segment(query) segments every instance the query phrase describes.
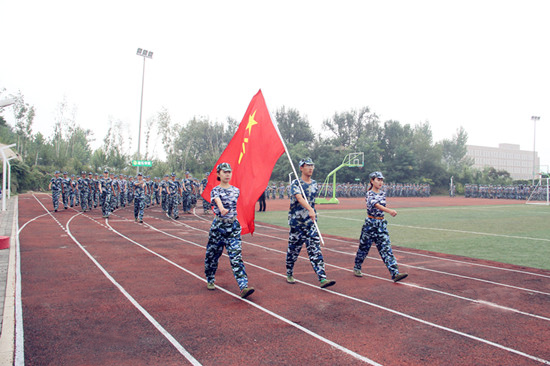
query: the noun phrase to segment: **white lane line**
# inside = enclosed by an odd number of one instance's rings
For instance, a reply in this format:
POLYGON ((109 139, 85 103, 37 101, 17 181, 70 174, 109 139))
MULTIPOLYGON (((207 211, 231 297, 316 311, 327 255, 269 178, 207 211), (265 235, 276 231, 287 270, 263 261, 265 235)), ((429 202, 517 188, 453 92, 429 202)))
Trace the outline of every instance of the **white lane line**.
MULTIPOLYGON (((494 303, 462 296, 418 285, 408 282, 401 282, 399 285, 417 288, 421 290, 432 292, 451 297, 475 303, 494 307, 503 310, 507 310, 519 314, 547 321, 550 321, 550 318, 543 316, 522 311, 518 309, 508 307, 494 303)), ((270 251, 276 252, 284 255, 287 253, 273 248, 265 247, 264 246, 243 240, 243 243, 261 248, 270 251)), ((331 267, 344 271, 353 272, 351 269, 342 267, 325 262, 325 265, 331 267)), ((364 277, 369 277, 389 282, 394 282, 390 279, 364 273, 364 277)), ((324 250, 328 250, 337 253, 348 255, 356 255, 345 252, 343 252, 325 247, 324 250)), ((256 233, 258 235, 282 240, 282 239, 268 234, 256 233)), ((310 260, 304 255, 300 255, 299 259, 306 260, 310 260)), ((179 223, 188 227, 193 228, 192 226, 181 222, 179 223)), ((198 228, 194 228, 194 230, 205 232, 207 231, 198 228)))
MULTIPOLYGON (((430 322, 392 309, 364 300, 330 290, 325 290, 337 296, 339 296, 365 304, 376 308, 420 323, 429 326, 455 334, 486 344, 530 359, 539 362, 550 365, 550 361, 520 351, 476 336, 430 322)), ((206 248, 204 246, 162 231, 149 224, 146 225, 159 232, 176 239, 202 248, 206 248)), ((249 262, 245 261, 246 265, 249 265, 275 275, 282 277, 286 277, 286 276, 249 262)), ((318 286, 301 281, 296 281, 314 288, 318 288, 318 286)), ((183 225, 190 226, 182 222, 183 225)), ((205 231, 201 229, 197 229, 200 231, 205 231)), ((149 249, 143 248, 149 251, 149 249)))
MULTIPOLYGON (((447 272, 432 269, 408 264, 400 263, 400 266, 407 267, 450 276, 455 277, 481 282, 504 287, 511 288, 522 291, 533 293, 537 293, 545 295, 550 296, 550 293, 522 287, 511 285, 473 277, 447 272)), ((329 251, 355 257, 356 254, 337 250, 325 247, 322 249, 329 251)), ((282 238, 266 234, 257 233, 257 235, 265 236, 276 239, 281 240, 285 240, 282 238)), ((372 260, 383 261, 378 258, 366 257, 372 260)))
MULTIPOLYGON (((467 265, 476 266, 498 270, 517 273, 534 276, 546 278, 550 278, 550 275, 546 275, 527 271, 493 266, 484 264, 476 263, 441 257, 419 253, 411 252, 406 250, 400 249, 393 249, 394 252, 399 252, 417 256, 440 260, 453 262, 467 265)), ((348 240, 344 240, 336 238, 328 237, 324 239, 338 242, 347 243, 354 247, 358 247, 358 239, 354 241, 353 239, 348 240)), ((288 229, 278 228, 280 227, 273 227, 259 224, 255 224, 256 227, 261 228, 288 233, 288 229)))
MULTIPOLYGON (((334 342, 302 326, 255 303, 245 299, 217 285, 216 288, 229 295, 244 302, 289 325, 296 328, 305 333, 337 349, 354 358, 372 365, 382 365, 374 361, 334 342)), ((132 243, 183 271, 206 283, 206 279, 183 267, 132 239, 119 232, 108 224, 112 232, 113 232, 132 243)), ((170 237, 177 239, 202 248, 206 247, 160 230, 149 224, 145 223, 144 224, 152 229, 170 237)))
MULTIPOLYGON (((152 316, 125 290, 86 249, 81 244, 73 235, 70 229, 70 224, 73 219, 84 213, 80 212, 70 218, 67 223, 66 230, 54 216, 50 214, 54 219, 76 244, 96 266, 111 282, 145 317, 189 362, 193 365, 198 366, 202 364, 196 360, 166 329, 159 324, 153 316, 152 316)), ((47 211, 48 211, 40 201, 35 197, 41 206, 47 211)))
MULTIPOLYGON (((454 232, 464 234, 468 234, 485 236, 489 236, 509 238, 525 240, 542 241, 546 242, 550 242, 550 239, 542 238, 537 238, 521 236, 517 236, 491 233, 481 232, 469 231, 454 229, 450 229, 436 228, 416 226, 406 225, 392 223, 387 226, 393 226, 424 230, 428 230, 450 232, 454 232)), ((343 220, 363 222, 365 220, 351 218, 347 218, 335 216, 323 215, 318 215, 318 216, 343 220)))

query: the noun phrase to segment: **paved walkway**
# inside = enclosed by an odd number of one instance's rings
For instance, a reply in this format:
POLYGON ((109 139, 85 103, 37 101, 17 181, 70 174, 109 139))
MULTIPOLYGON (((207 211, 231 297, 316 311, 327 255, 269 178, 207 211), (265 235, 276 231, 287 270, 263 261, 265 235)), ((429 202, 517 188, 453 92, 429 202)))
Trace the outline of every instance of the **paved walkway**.
POLYGON ((14 266, 15 250, 15 241, 14 239, 17 234, 13 228, 14 220, 17 220, 16 214, 18 202, 18 196, 12 196, 6 203, 6 211, 0 211, 0 236, 8 236, 11 238, 10 243, 10 248, 0 250, 0 346, 0 365, 13 365, 14 320, 13 308, 14 306, 13 299, 14 301, 13 274, 14 268, 10 268, 10 256, 12 261, 11 265, 14 266), (10 270, 12 275, 10 276, 10 270))

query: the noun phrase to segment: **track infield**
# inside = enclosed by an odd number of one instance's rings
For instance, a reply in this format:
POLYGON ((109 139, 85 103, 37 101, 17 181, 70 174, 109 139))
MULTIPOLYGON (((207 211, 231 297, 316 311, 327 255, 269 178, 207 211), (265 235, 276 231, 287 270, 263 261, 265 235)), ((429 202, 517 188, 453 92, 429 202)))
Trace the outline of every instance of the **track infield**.
MULTIPOLYGON (((23 351, 25 365, 258 365, 262 364, 307 365, 352 365, 356 364, 409 365, 527 365, 550 364, 550 271, 395 247, 398 263, 411 275, 401 283, 393 284, 376 250, 372 250, 364 266, 365 277, 355 278, 351 270, 357 243, 342 238, 325 235, 324 255, 328 277, 337 281, 336 286, 321 290, 303 250, 295 268, 296 285, 285 283, 285 257, 288 233, 287 228, 258 224, 255 235, 243 235, 243 256, 250 283, 257 291, 245 301, 241 299, 226 256, 221 257, 214 291, 207 291, 204 276, 204 252, 212 216, 184 215, 177 221, 168 219, 157 205, 145 211, 144 224, 134 223, 133 208, 119 209, 106 221, 98 208, 84 214, 72 209, 51 212, 51 196, 44 194, 26 194, 19 197, 19 244, 21 292, 16 299, 22 303, 22 320, 15 352, 23 351)), ((268 200, 268 209, 273 209, 276 202, 288 208, 288 201, 268 200)), ((424 200, 422 205, 430 205, 434 200, 424 200)), ((391 207, 404 207, 393 201, 391 207)))

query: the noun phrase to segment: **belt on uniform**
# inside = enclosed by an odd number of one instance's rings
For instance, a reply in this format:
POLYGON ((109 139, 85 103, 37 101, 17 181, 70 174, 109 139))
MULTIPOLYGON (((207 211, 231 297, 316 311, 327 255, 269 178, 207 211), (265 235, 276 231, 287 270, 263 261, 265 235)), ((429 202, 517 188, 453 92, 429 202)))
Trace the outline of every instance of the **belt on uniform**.
POLYGON ((236 217, 232 218, 219 218, 218 216, 217 220, 222 222, 225 223, 232 223, 236 221, 237 219, 236 217))
POLYGON ((373 219, 380 220, 384 220, 384 217, 377 217, 369 215, 368 214, 368 218, 373 219))

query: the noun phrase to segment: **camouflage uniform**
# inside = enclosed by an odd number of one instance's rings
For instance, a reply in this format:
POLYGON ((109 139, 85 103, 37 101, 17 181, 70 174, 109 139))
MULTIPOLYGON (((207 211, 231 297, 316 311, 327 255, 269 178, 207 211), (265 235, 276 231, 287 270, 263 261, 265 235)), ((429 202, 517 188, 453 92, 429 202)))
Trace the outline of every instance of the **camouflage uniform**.
POLYGON ((100 179, 101 195, 101 199, 102 213, 104 218, 108 218, 111 213, 111 208, 110 204, 113 186, 112 188, 112 182, 111 178, 107 176, 100 179))
POLYGON ((99 178, 97 173, 95 174, 94 183, 94 194, 93 198, 94 208, 97 208, 99 204, 100 199, 99 186, 99 178))
MULTIPOLYGON (((298 184, 298 180, 296 179, 292 182, 291 189, 291 200, 288 220, 290 228, 287 254, 286 259, 286 268, 287 276, 293 276, 293 270, 294 264, 298 258, 303 245, 305 243, 310 262, 320 281, 326 278, 325 266, 323 256, 320 247, 320 239, 319 234, 314 225, 314 223, 309 216, 308 210, 301 205, 296 198, 296 194, 302 194, 298 184)), ((312 208, 315 210, 315 198, 319 192, 316 180, 312 180, 309 184, 300 179, 300 181, 305 193, 305 197, 312 208)))
POLYGON ((118 176, 116 175, 111 174, 112 186, 112 190, 110 199, 109 204, 111 213, 112 212, 114 212, 118 207, 118 195, 120 191, 118 176))
POLYGON ((160 178, 156 177, 154 179, 153 186, 154 204, 160 204, 160 178))
MULTIPOLYGON (((168 179, 163 179, 160 183, 161 202, 161 206, 163 211, 166 212, 168 211, 169 201, 169 193, 168 188, 169 186, 168 179)), ((167 173, 164 177, 165 178, 169 178, 168 174, 167 173)))
MULTIPOLYGON (((169 181, 168 180, 169 200, 167 214, 169 217, 173 217, 175 219, 179 218, 179 207, 178 209, 180 186, 180 182, 174 179, 169 181)), ((175 174, 172 174, 172 177, 175 178, 175 174)))
POLYGON ((71 179, 67 177, 67 172, 62 173, 64 176, 62 180, 62 184, 63 188, 62 193, 62 199, 64 207, 66 210, 68 208, 70 193, 70 189, 71 179))
POLYGON ((386 197, 385 192, 381 191, 379 193, 369 190, 366 195, 367 211, 368 215, 362 228, 359 246, 355 259, 354 270, 360 270, 373 242, 374 242, 382 259, 389 271, 393 280, 399 274, 397 262, 393 254, 391 246, 390 239, 387 228, 387 222, 384 218, 384 212, 375 207, 376 204, 386 207, 386 197))
MULTIPOLYGON (((203 212, 205 213, 209 213, 210 211, 210 204, 206 199, 202 198, 203 202, 203 212)), ((204 191, 206 188, 208 181, 207 176, 204 177, 200 184, 201 190, 202 191, 204 191)))
MULTIPOLYGON (((145 192, 146 186, 144 181, 139 179, 133 183, 134 197, 134 216, 136 221, 142 222, 144 213, 145 203, 146 199, 145 198, 145 192)), ((141 173, 138 173, 138 177, 141 176, 141 173)))
POLYGON ((80 196, 80 201, 81 207, 83 212, 86 212, 88 208, 89 185, 88 181, 85 177, 86 172, 82 172, 82 176, 78 179, 78 188, 80 196))
POLYGON ((186 178, 183 179, 181 184, 182 186, 182 207, 183 213, 189 213, 191 208, 191 198, 193 187, 193 183, 189 177, 188 179, 189 173, 188 171, 186 174, 186 178))
POLYGON ((89 188, 88 201, 88 210, 91 210, 93 207, 93 200, 95 192, 95 183, 93 177, 93 173, 89 172, 91 173, 88 173, 88 180, 87 178, 89 188))
POLYGON ((212 189, 211 194, 211 198, 212 206, 216 215, 212 223, 210 230, 208 243, 206 248, 205 265, 205 274, 208 283, 214 283, 215 279, 215 274, 218 267, 218 261, 223 251, 223 248, 226 247, 233 273, 240 289, 242 290, 248 287, 248 281, 247 276, 242 258, 241 226, 237 219, 237 202, 240 192, 238 188, 232 186, 228 188, 222 188, 218 186, 212 189), (222 217, 218 207, 213 199, 219 198, 225 208, 230 211, 222 217))
POLYGON ((121 174, 121 178, 119 181, 120 191, 119 200, 118 202, 120 207, 125 207, 126 205, 127 192, 128 188, 128 183, 126 179, 126 176, 122 175, 121 174))
MULTIPOLYGON (((59 205, 59 201, 60 195, 62 192, 62 178, 57 176, 53 177, 55 178, 51 178, 50 182, 52 193, 52 199, 54 210, 57 212, 59 205)), ((59 174, 58 170, 57 172, 56 170, 55 174, 59 174)))
MULTIPOLYGON (((134 196, 133 189, 128 189, 127 192, 127 196, 126 201, 128 204, 128 205, 132 203, 134 199, 134 196)), ((128 181, 128 185, 129 187, 133 187, 134 181, 134 177, 132 176, 130 176, 128 181)))
MULTIPOLYGON (((74 179, 74 173, 71 177, 69 189, 69 197, 70 207, 74 207, 75 203, 75 195, 77 184, 77 183, 74 179)), ((78 198, 76 201, 76 205, 78 205, 78 198)))

